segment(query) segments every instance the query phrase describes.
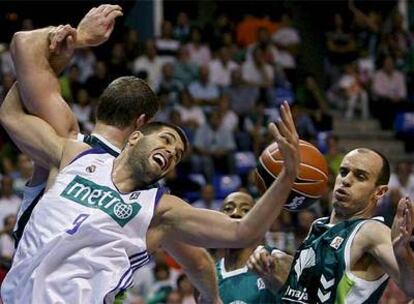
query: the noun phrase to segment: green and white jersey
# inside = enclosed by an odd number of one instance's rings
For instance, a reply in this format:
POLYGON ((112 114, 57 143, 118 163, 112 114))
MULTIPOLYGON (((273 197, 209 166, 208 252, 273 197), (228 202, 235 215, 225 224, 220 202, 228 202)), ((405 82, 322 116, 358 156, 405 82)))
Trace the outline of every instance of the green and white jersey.
POLYGON ((350 259, 352 242, 356 234, 364 223, 373 219, 353 219, 344 221, 335 225, 329 224, 329 218, 322 218, 315 221, 312 226, 309 234, 296 253, 288 279, 281 291, 280 295, 283 303, 296 303, 309 304, 324 303, 347 304, 378 303, 388 279, 387 273, 374 281, 369 281, 356 277, 351 271, 350 259))
POLYGON ((111 175, 114 157, 98 147, 82 153, 58 174, 55 184, 44 194, 34 209, 25 228, 14 258, 12 267, 2 286, 2 298, 5 303, 69 303, 73 304, 96 303, 113 303, 115 294, 126 289, 133 283, 133 272, 148 262, 149 258, 146 248, 146 234, 156 206, 163 193, 163 189, 154 188, 128 193, 120 193, 112 182, 111 175))
POLYGON ((224 258, 216 264, 220 297, 224 304, 242 304, 249 303, 253 304, 260 303, 276 303, 276 297, 267 289, 263 280, 252 272, 248 271, 247 266, 243 267, 243 268, 231 271, 225 271, 224 258))

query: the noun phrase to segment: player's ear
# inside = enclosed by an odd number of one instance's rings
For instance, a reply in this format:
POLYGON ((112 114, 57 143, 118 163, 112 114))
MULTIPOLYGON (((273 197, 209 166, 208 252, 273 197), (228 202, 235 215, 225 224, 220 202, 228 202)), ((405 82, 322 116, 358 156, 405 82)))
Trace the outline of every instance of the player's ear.
POLYGON ((126 144, 130 145, 134 145, 144 136, 140 131, 136 130, 137 131, 133 131, 128 138, 128 143, 126 144))
POLYGON ((138 129, 144 125, 144 124, 148 122, 147 119, 146 114, 142 114, 136 119, 135 124, 135 128, 138 129))
POLYGON ((378 186, 376 190, 375 195, 377 200, 381 199, 387 192, 388 190, 388 186, 386 185, 380 185, 382 186, 378 186))

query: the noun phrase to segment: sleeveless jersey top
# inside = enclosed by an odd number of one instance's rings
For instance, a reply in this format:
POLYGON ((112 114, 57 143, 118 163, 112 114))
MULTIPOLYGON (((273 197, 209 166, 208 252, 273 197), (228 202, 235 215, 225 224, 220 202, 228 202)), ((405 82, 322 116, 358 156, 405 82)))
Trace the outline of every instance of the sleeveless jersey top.
POLYGON ((83 152, 58 174, 55 184, 44 194, 33 211, 16 252, 12 267, 2 286, 2 298, 5 304, 12 303, 112 303, 116 294, 132 285, 134 271, 150 261, 146 249, 146 234, 156 206, 165 189, 155 188, 127 193, 120 193, 112 182, 111 175, 114 157, 99 148, 95 148, 83 152))
POLYGON ((360 304, 365 303, 378 303, 387 282, 388 276, 386 273, 376 280, 372 281, 368 281, 357 277, 351 272, 350 260, 351 256, 351 245, 356 234, 363 224, 372 219, 352 219, 341 222, 335 225, 329 224, 329 218, 323 218, 315 221, 312 226, 309 234, 305 240, 298 249, 295 256, 289 276, 280 294, 283 303, 301 303, 306 304, 325 303, 352 304, 356 303, 360 304))

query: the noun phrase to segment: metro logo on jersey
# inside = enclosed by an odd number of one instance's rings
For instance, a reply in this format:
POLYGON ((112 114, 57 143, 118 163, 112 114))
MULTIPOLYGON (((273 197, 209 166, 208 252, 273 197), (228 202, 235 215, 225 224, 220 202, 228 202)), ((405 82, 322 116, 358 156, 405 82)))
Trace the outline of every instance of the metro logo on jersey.
POLYGON ((125 203, 119 194, 115 191, 108 187, 99 185, 91 181, 77 175, 64 190, 61 194, 61 196, 72 201, 87 207, 92 208, 99 209, 106 213, 122 227, 126 225, 130 220, 136 216, 141 208, 141 205, 136 202, 130 203, 125 203))

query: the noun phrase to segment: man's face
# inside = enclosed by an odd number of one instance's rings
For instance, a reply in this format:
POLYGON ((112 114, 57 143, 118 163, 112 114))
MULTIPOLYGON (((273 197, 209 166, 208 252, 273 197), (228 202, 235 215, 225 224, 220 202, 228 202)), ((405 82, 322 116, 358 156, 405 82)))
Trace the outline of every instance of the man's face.
MULTIPOLYGON (((131 149, 128 162, 131 167, 132 167, 134 175, 141 182, 143 182, 147 185, 152 184, 163 177, 181 161, 184 153, 184 144, 178 133, 173 128, 165 127, 160 130, 140 137, 131 149)), ((130 138, 135 136, 133 134, 130 138)))
POLYGON ((253 208, 254 204, 254 200, 249 194, 241 192, 235 192, 227 196, 223 202, 221 209, 221 212, 227 215, 232 218, 237 219, 241 219, 253 208))
POLYGON ((364 150, 358 149, 352 151, 345 156, 341 164, 335 183, 332 200, 334 211, 342 216, 349 217, 369 208, 375 206, 378 200, 387 191, 387 186, 380 186, 376 185, 378 177, 382 168, 382 158, 374 152, 369 150, 364 150))

